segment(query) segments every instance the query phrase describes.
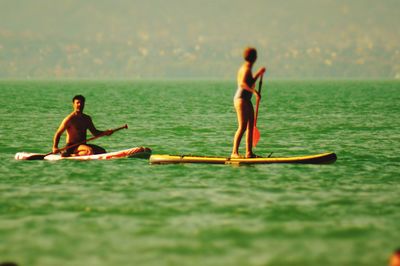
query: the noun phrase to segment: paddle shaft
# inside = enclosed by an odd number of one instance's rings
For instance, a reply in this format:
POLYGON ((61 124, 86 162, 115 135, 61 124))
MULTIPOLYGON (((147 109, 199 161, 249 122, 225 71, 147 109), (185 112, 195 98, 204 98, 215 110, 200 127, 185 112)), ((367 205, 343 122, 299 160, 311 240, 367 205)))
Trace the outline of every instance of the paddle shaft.
MULTIPOLYGON (((260 99, 257 99, 256 104, 256 111, 254 121, 254 127, 256 127, 258 115, 259 105, 260 99)), ((258 92, 261 97, 262 82, 263 80, 263 75, 262 74, 259 82, 259 87, 258 92)))
MULTIPOLYGON (((100 134, 92 137, 84 141, 80 142, 70 145, 64 147, 58 150, 56 153, 58 153, 65 150, 84 144, 90 141, 94 140, 103 136, 105 136, 105 134, 103 133, 100 134)), ((122 129, 127 129, 128 127, 128 125, 126 123, 125 125, 114 129, 111 129, 112 133, 113 133, 122 129)), ((44 157, 48 155, 55 154, 54 152, 49 152, 51 153, 47 153, 44 157)))
MULTIPOLYGON (((258 97, 256 101, 256 109, 254 117, 253 133, 252 146, 255 147, 256 147, 258 142, 260 138, 260 133, 256 125, 257 125, 258 113, 259 109, 260 97, 258 97)), ((259 88, 258 92, 261 97, 262 80, 263 76, 262 74, 260 80, 259 84, 259 88)))

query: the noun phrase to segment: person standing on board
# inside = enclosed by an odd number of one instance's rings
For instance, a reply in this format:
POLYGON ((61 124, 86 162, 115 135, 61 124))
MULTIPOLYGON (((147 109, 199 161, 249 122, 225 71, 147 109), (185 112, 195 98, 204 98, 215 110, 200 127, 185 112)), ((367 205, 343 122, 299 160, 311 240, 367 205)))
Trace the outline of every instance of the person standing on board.
POLYGON ((242 137, 246 130, 246 158, 252 158, 257 157, 252 151, 254 116, 254 109, 251 100, 253 93, 257 99, 262 98, 255 88, 256 80, 263 75, 266 70, 265 67, 260 68, 253 77, 252 68, 257 58, 257 52, 255 48, 248 47, 244 51, 243 56, 245 61, 238 71, 237 76, 237 90, 234 99, 234 106, 237 114, 238 128, 234 136, 231 158, 236 158, 240 157, 239 152, 239 148, 242 137))
POLYGON ((70 114, 63 120, 55 134, 53 140, 53 153, 59 152, 58 146, 60 139, 61 135, 66 131, 67 132, 66 141, 68 146, 78 143, 85 143, 71 148, 62 153, 62 156, 66 157, 71 156, 75 156, 90 155, 97 154, 106 153, 105 149, 99 146, 91 144, 86 144, 86 134, 88 129, 94 136, 102 135, 101 134, 110 136, 113 132, 112 130, 101 131, 97 129, 94 125, 90 116, 83 113, 85 105, 85 100, 84 96, 80 95, 75 95, 72 100, 73 104, 73 112, 70 114))

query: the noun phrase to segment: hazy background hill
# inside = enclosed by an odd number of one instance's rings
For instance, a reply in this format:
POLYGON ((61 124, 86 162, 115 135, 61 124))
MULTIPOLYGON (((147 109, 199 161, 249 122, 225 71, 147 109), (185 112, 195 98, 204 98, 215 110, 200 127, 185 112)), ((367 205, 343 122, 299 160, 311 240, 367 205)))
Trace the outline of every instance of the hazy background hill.
POLYGON ((109 0, 0 0, 0 78, 213 78, 234 79, 236 71, 242 60, 241 53, 245 46, 255 46, 259 52, 258 66, 267 65, 270 77, 277 78, 400 78, 400 0, 287 0, 283 1, 269 0, 185 0, 109 0))

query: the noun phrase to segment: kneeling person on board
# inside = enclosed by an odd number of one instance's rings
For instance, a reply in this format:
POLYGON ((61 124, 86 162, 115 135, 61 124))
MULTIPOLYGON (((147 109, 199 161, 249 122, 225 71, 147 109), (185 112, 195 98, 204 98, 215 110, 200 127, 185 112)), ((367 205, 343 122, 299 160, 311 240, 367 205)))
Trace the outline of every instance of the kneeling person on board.
POLYGON ((61 135, 66 131, 67 132, 66 141, 68 146, 78 143, 84 143, 82 144, 63 151, 62 155, 63 157, 74 156, 90 155, 97 154, 106 153, 105 149, 99 146, 91 144, 86 144, 86 134, 88 129, 94 136, 102 135, 110 135, 114 132, 110 130, 102 131, 98 130, 94 125, 90 116, 83 113, 84 108, 85 104, 85 100, 84 96, 80 95, 76 95, 72 100, 73 104, 73 112, 70 114, 63 120, 55 134, 53 140, 53 153, 59 152, 58 146, 60 139, 61 135))

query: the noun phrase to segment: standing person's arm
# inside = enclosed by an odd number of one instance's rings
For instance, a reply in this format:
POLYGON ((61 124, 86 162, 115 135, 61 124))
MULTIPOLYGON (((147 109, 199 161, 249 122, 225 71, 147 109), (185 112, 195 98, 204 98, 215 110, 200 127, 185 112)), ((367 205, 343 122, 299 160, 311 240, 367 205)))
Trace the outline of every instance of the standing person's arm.
POLYGON ((266 69, 267 68, 263 67, 259 69, 254 77, 255 82, 260 76, 261 76, 265 73, 266 69))
POLYGON ((247 68, 242 71, 245 73, 240 73, 239 76, 239 83, 241 88, 250 92, 256 96, 258 100, 260 98, 261 98, 260 94, 255 89, 255 81, 251 88, 246 82, 247 80, 246 76, 251 76, 252 78, 252 74, 249 68, 247 68))

